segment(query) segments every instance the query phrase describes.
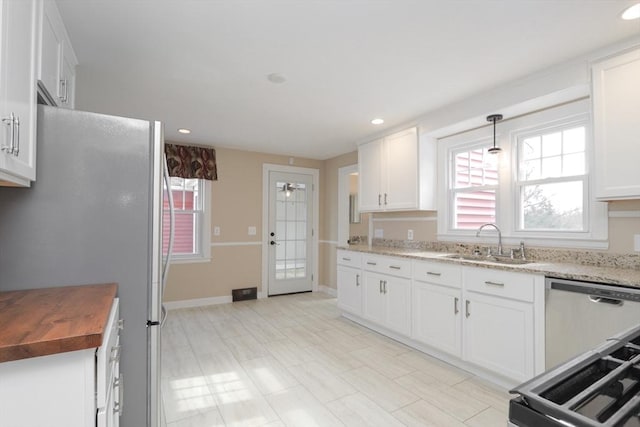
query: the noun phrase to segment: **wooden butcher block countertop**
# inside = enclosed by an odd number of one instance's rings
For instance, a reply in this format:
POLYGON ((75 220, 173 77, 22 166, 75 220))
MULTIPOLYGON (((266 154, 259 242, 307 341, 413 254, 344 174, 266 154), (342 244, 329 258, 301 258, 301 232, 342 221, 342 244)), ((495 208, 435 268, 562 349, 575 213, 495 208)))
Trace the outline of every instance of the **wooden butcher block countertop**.
POLYGON ((113 301, 116 295, 117 284, 102 284, 0 292, 0 362, 4 362, 34 357, 99 347, 102 343, 103 337, 113 301))

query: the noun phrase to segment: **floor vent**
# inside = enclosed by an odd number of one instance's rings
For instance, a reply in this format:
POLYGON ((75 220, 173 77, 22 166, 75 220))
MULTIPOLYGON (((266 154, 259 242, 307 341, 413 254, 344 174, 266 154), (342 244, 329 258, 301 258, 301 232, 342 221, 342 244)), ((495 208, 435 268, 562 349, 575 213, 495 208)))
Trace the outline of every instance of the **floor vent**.
POLYGON ((232 290, 232 302, 257 299, 257 287, 253 287, 249 288, 236 289, 232 290))

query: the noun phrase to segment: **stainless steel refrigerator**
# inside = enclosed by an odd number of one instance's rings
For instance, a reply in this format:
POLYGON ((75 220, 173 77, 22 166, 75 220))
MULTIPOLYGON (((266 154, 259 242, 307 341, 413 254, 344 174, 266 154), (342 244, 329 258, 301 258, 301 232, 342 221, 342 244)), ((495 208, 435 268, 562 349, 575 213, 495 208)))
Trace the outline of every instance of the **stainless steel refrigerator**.
POLYGON ((124 323, 122 334, 121 372, 124 378, 124 406, 120 424, 125 427, 158 426, 160 413, 160 332, 163 265, 162 261, 163 133, 160 123, 43 106, 38 106, 37 177, 31 188, 0 187, 0 291, 96 283, 115 282, 119 284, 120 310, 124 323))

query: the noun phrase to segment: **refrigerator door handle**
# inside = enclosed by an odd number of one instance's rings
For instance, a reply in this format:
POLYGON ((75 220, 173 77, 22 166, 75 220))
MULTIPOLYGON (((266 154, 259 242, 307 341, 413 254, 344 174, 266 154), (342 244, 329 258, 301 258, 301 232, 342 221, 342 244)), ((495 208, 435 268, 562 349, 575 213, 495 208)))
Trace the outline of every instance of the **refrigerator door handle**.
MULTIPOLYGON (((174 231, 175 223, 174 202, 171 187, 171 182, 168 170, 168 164, 166 154, 163 153, 163 174, 166 187, 169 205, 170 228, 169 233, 169 238, 167 254, 161 277, 161 288, 160 297, 162 302, 167 280, 174 242, 174 231)), ((161 303, 161 308, 160 325, 163 325, 167 316, 167 312, 165 306, 161 303)))

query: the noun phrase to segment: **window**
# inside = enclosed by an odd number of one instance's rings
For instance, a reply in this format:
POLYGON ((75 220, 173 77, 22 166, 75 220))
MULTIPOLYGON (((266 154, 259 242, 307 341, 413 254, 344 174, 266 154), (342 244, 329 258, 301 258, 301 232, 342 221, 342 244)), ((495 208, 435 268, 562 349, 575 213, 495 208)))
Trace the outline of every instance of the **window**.
MULTIPOLYGON (((174 232, 174 242, 172 256, 175 260, 183 260, 203 258, 209 258, 208 204, 207 181, 199 179, 187 179, 176 177, 171 177, 171 191, 173 196, 175 217, 174 232)), ((168 199, 165 188, 163 223, 163 254, 167 255, 169 237, 170 219, 168 210, 169 206, 168 199)))
POLYGON ((452 156, 453 165, 451 169, 453 226, 454 229, 477 229, 480 225, 490 222, 496 222, 496 191, 498 187, 498 170, 497 157, 487 152, 491 145, 486 145, 469 149, 465 148, 460 151, 453 151, 452 156))
POLYGON ((518 172, 517 191, 519 195, 518 206, 518 229, 526 230, 586 231, 589 226, 586 222, 588 186, 586 158, 586 124, 570 124, 553 129, 531 133, 517 137, 518 151, 518 172))
POLYGON ((493 143, 492 126, 486 126, 440 139, 438 143, 440 162, 444 167, 440 169, 439 209, 438 214, 438 240, 482 243, 475 235, 480 224, 494 222, 501 228, 504 243, 516 245, 523 240, 530 245, 588 248, 608 248, 608 220, 606 203, 596 202, 591 195, 591 142, 588 100, 584 99, 525 115, 498 123, 496 143, 503 151, 498 155, 491 155, 486 151, 493 143))

